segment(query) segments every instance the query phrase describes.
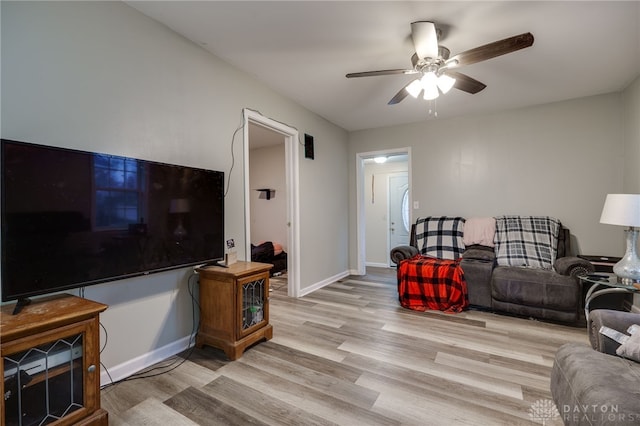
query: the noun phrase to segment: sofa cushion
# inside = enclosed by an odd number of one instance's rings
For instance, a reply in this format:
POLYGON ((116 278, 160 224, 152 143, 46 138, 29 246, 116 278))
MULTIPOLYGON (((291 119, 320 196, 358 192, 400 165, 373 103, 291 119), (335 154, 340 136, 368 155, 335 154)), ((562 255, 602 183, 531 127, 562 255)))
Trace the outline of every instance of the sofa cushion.
POLYGON ((557 253, 557 246, 560 223, 557 219, 546 216, 501 216, 496 218, 495 248, 497 263, 501 266, 524 266, 533 268, 552 269, 557 253))
POLYGON ((493 263, 495 259, 495 254, 494 250, 490 247, 479 245, 473 245, 471 246, 465 245, 465 250, 462 257, 467 260, 474 260, 488 262, 493 263))
POLYGON ((537 307, 552 310, 569 311, 574 313, 578 311, 580 300, 580 286, 575 278, 560 275, 550 270, 498 266, 493 270, 491 287, 493 299, 519 305, 537 307))
POLYGON ((623 358, 601 353, 584 344, 574 343, 566 343, 557 350, 551 376, 551 391, 556 406, 565 425, 609 425, 638 424, 640 420, 640 364, 623 358))
POLYGON ((416 243, 422 255, 442 259, 457 260, 464 251, 463 234, 463 230, 465 219, 460 217, 431 217, 419 218, 416 222, 416 243))

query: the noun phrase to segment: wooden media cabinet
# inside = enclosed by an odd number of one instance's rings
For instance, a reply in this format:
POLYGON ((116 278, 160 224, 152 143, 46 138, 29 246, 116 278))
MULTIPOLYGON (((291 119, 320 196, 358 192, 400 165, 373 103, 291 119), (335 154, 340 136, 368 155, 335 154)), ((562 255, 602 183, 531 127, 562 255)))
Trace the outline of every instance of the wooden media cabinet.
POLYGON ((269 272, 273 265, 263 263, 238 261, 228 267, 208 266, 196 269, 199 275, 200 314, 200 329, 196 338, 196 346, 200 348, 207 345, 222 349, 230 360, 234 360, 241 356, 245 349, 262 340, 272 339, 273 330, 269 322, 269 272))
POLYGON ((13 315, 14 303, 0 307, 0 354, 2 358, 0 365, 0 393, 4 396, 0 406, 0 426, 51 424, 56 426, 75 425, 108 425, 108 412, 100 408, 100 372, 99 313, 107 309, 106 305, 66 294, 37 299, 22 308, 20 313, 13 315))

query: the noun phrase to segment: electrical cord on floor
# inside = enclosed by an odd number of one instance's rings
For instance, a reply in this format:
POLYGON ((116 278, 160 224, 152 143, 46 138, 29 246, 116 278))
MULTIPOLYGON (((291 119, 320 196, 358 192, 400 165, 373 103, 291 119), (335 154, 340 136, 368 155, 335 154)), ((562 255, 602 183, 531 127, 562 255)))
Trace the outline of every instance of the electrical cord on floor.
MULTIPOLYGON (((187 351, 183 356, 175 355, 166 360, 166 364, 160 365, 155 365, 114 382, 106 367, 101 363, 102 366, 109 377, 111 382, 101 387, 101 391, 122 382, 148 378, 162 375, 174 370, 186 362, 191 356, 195 348, 195 344, 194 340, 200 327, 200 320, 196 321, 196 308, 199 315, 200 312, 200 306, 198 301, 195 297, 193 289, 194 285, 194 280, 197 284, 197 273, 193 273, 188 279, 188 289, 192 302, 192 332, 187 351)), ((106 329, 102 326, 105 333, 105 345, 106 347, 107 334, 106 329)), ((103 347, 100 352, 105 348, 103 347)))

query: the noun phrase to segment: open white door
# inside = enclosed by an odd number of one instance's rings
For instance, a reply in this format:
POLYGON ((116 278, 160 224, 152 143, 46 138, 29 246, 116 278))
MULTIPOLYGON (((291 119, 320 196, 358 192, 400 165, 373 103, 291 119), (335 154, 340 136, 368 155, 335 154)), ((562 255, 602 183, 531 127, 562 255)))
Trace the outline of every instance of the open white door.
MULTIPOLYGON (((391 249, 400 245, 409 245, 409 239, 410 222, 408 220, 409 213, 408 209, 409 201, 409 196, 408 173, 404 172, 390 175, 388 187, 389 213, 388 239, 389 244, 387 252, 390 252, 391 249)), ((389 258, 389 265, 392 266, 391 260, 389 258)))

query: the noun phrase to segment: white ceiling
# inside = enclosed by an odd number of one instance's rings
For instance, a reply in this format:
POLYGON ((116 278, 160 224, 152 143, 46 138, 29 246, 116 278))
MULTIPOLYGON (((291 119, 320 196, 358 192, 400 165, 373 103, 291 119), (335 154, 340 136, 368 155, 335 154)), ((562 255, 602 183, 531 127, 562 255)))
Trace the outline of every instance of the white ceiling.
POLYGON ((411 68, 412 43, 410 36, 410 22, 429 19, 444 31, 439 44, 449 47, 452 55, 481 45, 529 31, 536 37, 533 47, 458 69, 464 73, 486 84, 487 88, 474 96, 455 89, 438 99, 435 106, 439 119, 529 106, 622 90, 640 74, 640 1, 546 1, 449 2, 421 1, 413 2, 397 1, 127 1, 128 4, 200 45, 222 59, 252 75, 283 95, 347 130, 355 130, 430 120, 427 101, 409 97, 399 104, 390 106, 386 103, 413 77, 401 75, 346 79, 345 73, 394 68, 411 68))

